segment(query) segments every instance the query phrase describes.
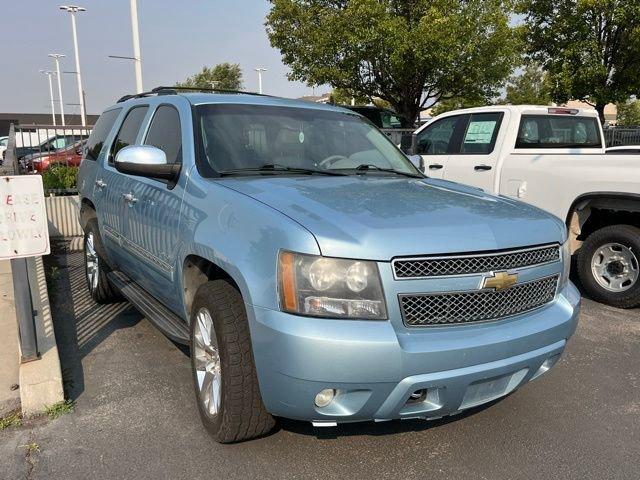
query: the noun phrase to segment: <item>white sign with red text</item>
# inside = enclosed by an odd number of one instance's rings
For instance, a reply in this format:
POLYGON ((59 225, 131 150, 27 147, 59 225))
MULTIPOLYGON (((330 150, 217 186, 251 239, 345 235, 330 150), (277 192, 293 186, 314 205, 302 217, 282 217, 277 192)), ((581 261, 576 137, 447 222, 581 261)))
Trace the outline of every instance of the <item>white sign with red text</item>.
POLYGON ((0 259, 10 259, 45 255, 50 253, 50 248, 45 200, 41 175, 26 175, 24 176, 0 176, 0 259))

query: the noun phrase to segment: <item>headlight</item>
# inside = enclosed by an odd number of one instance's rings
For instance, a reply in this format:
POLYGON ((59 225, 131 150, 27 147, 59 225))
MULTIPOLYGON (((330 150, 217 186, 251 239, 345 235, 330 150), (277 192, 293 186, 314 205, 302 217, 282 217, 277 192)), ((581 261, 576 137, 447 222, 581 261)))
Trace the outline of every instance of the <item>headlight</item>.
POLYGON ((571 261, 570 241, 566 240, 561 248, 561 260, 563 263, 563 271, 560 279, 560 283, 558 289, 561 290, 566 286, 569 280, 571 261))
POLYGON ((279 292, 281 309, 287 312, 305 315, 332 318, 377 319, 383 320, 388 318, 378 269, 375 262, 338 259, 281 251, 279 257, 279 292))

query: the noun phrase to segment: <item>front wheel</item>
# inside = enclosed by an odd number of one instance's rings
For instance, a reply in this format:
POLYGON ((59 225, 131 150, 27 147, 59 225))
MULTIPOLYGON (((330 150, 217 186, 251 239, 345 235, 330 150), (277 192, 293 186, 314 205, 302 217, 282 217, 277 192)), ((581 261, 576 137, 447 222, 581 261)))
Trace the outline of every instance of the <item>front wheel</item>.
POLYGON ((85 231, 84 242, 84 251, 85 273, 88 288, 91 296, 95 302, 102 304, 113 302, 121 299, 120 294, 110 282, 107 275, 111 270, 104 259, 104 255, 98 225, 96 219, 90 219, 87 224, 85 231))
POLYGON ((238 290, 226 280, 213 280, 200 286, 194 298, 191 320, 191 360, 196 398, 201 420, 214 439, 222 443, 238 442, 266 434, 274 427, 275 421, 263 405, 258 383, 244 302, 238 290))
POLYGON ((614 225, 599 229, 587 237, 578 254, 578 273, 582 284, 587 293, 595 300, 605 304, 621 308, 630 308, 640 305, 640 228, 628 225, 614 225))

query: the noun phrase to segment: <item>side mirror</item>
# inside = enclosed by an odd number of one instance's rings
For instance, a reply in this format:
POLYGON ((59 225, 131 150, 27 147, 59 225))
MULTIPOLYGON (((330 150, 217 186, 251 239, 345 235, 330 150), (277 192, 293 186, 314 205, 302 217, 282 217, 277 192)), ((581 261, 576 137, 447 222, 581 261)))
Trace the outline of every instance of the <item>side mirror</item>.
POLYGON ((421 155, 410 155, 412 156, 408 156, 409 161, 421 172, 424 173, 424 161, 421 155))
POLYGON ((115 161, 115 169, 120 172, 131 175, 153 178, 171 181, 176 179, 180 169, 180 164, 168 164, 165 153, 156 147, 144 145, 134 145, 123 148, 116 154, 115 161))

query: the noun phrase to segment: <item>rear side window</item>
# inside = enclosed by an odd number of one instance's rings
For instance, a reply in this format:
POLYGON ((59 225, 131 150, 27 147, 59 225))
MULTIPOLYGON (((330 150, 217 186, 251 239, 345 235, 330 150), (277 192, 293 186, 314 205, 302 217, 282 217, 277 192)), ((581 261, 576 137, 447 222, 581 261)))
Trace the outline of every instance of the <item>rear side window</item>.
POLYGON ((119 108, 104 112, 99 118, 94 127, 87 141, 85 158, 92 160, 97 160, 106 138, 109 134, 121 109, 119 108))
POLYGON ((149 107, 147 106, 133 107, 128 113, 121 126, 111 148, 111 153, 109 159, 109 164, 113 164, 115 157, 119 150, 134 143, 137 137, 140 127, 149 107))
POLYGON ((459 116, 453 116, 444 118, 433 123, 420 132, 417 137, 417 153, 423 155, 432 155, 445 154, 449 153, 457 123, 461 117, 459 116))
POLYGON ((515 148, 602 148, 598 120, 594 117, 587 117, 540 115, 522 115, 515 148))
POLYGON ((503 114, 501 113, 479 113, 471 115, 465 132, 461 146, 460 153, 473 154, 490 154, 494 149, 503 114))
POLYGON ((182 163, 182 140, 179 113, 174 107, 167 105, 161 105, 157 109, 153 117, 146 139, 144 143, 158 148, 164 151, 166 155, 168 164, 182 163))

